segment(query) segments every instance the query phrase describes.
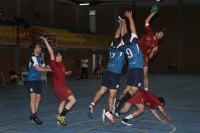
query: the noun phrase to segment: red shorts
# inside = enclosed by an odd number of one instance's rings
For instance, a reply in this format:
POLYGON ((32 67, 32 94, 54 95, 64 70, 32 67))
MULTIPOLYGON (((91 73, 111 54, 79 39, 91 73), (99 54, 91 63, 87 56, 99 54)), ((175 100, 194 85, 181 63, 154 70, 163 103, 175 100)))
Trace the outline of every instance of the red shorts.
POLYGON ((143 95, 144 94, 139 91, 137 91, 136 94, 133 95, 130 99, 125 102, 128 103, 129 103, 133 105, 136 104, 144 104, 143 95))
POLYGON ((143 59, 145 66, 148 66, 148 56, 144 55, 143 54, 143 59))
POLYGON ((63 85, 55 85, 53 86, 54 90, 54 91, 59 101, 61 102, 65 100, 70 96, 73 95, 73 94, 69 88, 67 86, 63 85))

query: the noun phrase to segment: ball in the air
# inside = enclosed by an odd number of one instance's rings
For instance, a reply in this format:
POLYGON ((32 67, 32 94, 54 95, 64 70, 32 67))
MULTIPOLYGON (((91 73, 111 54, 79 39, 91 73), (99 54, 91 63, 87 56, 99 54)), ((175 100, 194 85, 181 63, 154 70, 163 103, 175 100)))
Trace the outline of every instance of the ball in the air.
POLYGON ((158 7, 155 5, 153 5, 151 9, 152 12, 158 12, 158 7))

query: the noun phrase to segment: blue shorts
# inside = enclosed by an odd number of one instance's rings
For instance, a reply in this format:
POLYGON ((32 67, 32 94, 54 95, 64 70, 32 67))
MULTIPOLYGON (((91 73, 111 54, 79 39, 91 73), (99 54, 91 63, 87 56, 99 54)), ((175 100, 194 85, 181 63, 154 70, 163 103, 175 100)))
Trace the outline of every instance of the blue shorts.
POLYGON ((102 86, 107 87, 109 89, 114 89, 118 90, 119 86, 120 78, 120 74, 118 74, 108 71, 106 71, 103 76, 102 82, 102 86))
POLYGON ((133 69, 129 69, 127 78, 127 82, 126 85, 137 87, 139 88, 143 82, 144 78, 144 73, 143 68, 131 68, 133 69))
POLYGON ((41 94, 42 93, 41 82, 42 81, 26 81, 26 82, 28 93, 32 93, 41 94))

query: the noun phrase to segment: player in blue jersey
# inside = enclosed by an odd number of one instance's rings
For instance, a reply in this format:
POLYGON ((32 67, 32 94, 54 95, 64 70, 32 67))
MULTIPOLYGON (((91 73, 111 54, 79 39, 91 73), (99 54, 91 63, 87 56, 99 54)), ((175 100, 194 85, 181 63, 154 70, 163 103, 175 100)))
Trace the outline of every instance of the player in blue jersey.
POLYGON ((128 72, 127 79, 126 88, 117 100, 115 106, 115 112, 115 116, 119 117, 118 110, 121 104, 131 98, 131 96, 135 94, 142 83, 144 78, 144 74, 143 70, 144 64, 143 60, 142 53, 137 43, 137 39, 138 39, 136 31, 134 22, 132 17, 132 13, 131 11, 127 11, 126 10, 125 15, 128 19, 130 23, 130 25, 131 33, 127 33, 126 25, 123 22, 122 25, 122 30, 121 34, 124 45, 123 49, 128 61, 128 72))
POLYGON ((31 45, 31 49, 32 55, 29 59, 28 64, 29 69, 28 74, 26 81, 28 93, 30 94, 30 107, 32 115, 31 114, 30 120, 38 125, 42 125, 43 123, 36 115, 39 105, 39 104, 41 100, 41 92, 42 94, 41 85, 41 72, 44 71, 51 71, 50 67, 45 65, 40 55, 41 51, 41 49, 40 45, 36 44, 32 44, 34 45, 31 45))
POLYGON ((112 106, 114 103, 114 99, 118 90, 119 86, 120 74, 122 73, 122 69, 124 62, 124 55, 123 50, 121 44, 121 40, 120 36, 121 32, 121 21, 117 21, 119 22, 119 26, 115 34, 115 36, 110 48, 109 49, 109 55, 110 53, 108 64, 106 71, 103 76, 102 83, 100 90, 97 92, 96 93, 93 100, 89 106, 88 105, 88 110, 87 114, 90 119, 93 115, 94 111, 94 107, 96 103, 107 90, 109 89, 110 94, 108 100, 108 110, 103 109, 103 113, 102 118, 104 123, 106 116, 113 124, 114 122, 114 120, 112 114, 112 106))

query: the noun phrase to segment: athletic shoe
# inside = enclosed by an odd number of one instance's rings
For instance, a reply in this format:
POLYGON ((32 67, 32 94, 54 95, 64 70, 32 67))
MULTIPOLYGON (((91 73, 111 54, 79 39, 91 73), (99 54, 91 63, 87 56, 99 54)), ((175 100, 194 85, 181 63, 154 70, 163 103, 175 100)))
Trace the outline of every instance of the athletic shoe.
POLYGON ((29 119, 34 123, 36 123, 38 125, 43 125, 44 124, 36 115, 34 118, 32 115, 29 119))
POLYGON ((128 126, 132 126, 133 124, 131 121, 131 119, 127 119, 123 118, 121 122, 126 125, 128 126))
POLYGON ((94 117, 93 116, 94 110, 94 106, 90 104, 90 106, 89 104, 87 111, 88 109, 87 116, 90 118, 94 117))
POLYGON ((114 121, 113 116, 108 110, 105 114, 105 115, 110 121, 110 122, 114 124, 114 121))
POLYGON ((105 114, 106 110, 104 108, 102 111, 102 121, 105 122, 106 118, 105 114))
POLYGON ((58 120, 56 123, 58 126, 62 125, 58 120))
POLYGON ((67 122, 65 122, 65 116, 63 116, 57 115, 56 119, 57 117, 57 121, 61 122, 59 123, 62 124, 64 126, 68 125, 67 124, 67 122))
POLYGON ((113 114, 118 118, 120 118, 120 113, 116 112, 113 114))

